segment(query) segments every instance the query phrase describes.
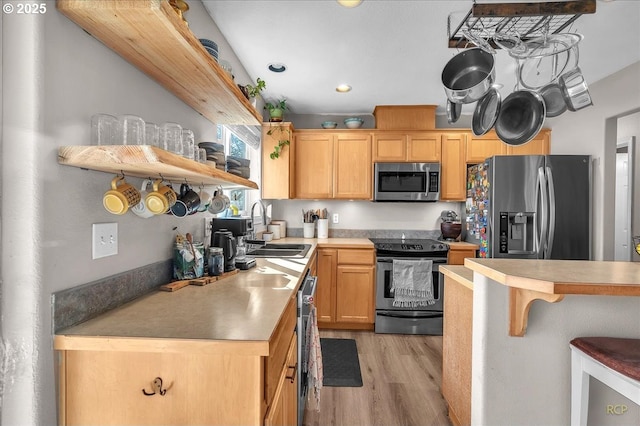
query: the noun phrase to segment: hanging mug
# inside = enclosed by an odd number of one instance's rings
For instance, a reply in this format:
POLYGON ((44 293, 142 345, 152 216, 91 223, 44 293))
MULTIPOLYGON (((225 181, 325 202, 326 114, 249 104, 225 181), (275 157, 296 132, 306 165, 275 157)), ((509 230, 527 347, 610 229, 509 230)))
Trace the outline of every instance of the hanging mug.
POLYGON ((150 211, 155 214, 163 214, 169 211, 170 207, 174 205, 177 199, 177 195, 170 185, 162 185, 163 179, 158 179, 153 182, 153 191, 147 194, 145 198, 145 204, 150 211))
POLYGON ((218 187, 218 188, 214 193, 213 197, 209 206, 208 211, 213 214, 218 214, 229 208, 230 204, 229 198, 222 193, 222 187, 218 187))
POLYGON ((103 204, 106 210, 113 214, 121 215, 127 212, 129 208, 139 203, 141 199, 141 195, 136 188, 126 182, 124 176, 118 176, 112 179, 110 190, 106 191, 103 197, 103 204))
POLYGON ((198 195, 187 183, 183 183, 180 190, 180 194, 177 201, 171 208, 171 212, 174 216, 179 217, 185 217, 190 214, 196 213, 201 201, 198 195))
POLYGON ((209 206, 211 202, 212 197, 209 192, 207 192, 204 186, 201 186, 198 194, 200 198, 200 205, 197 210, 199 212, 203 212, 207 211, 209 206))
POLYGON ((147 188, 149 184, 152 184, 152 181, 149 179, 145 179, 142 184, 141 189, 141 201, 137 204, 135 206, 131 207, 131 211, 138 216, 145 219, 154 216, 154 212, 149 209, 146 204, 146 197, 148 194, 147 188))

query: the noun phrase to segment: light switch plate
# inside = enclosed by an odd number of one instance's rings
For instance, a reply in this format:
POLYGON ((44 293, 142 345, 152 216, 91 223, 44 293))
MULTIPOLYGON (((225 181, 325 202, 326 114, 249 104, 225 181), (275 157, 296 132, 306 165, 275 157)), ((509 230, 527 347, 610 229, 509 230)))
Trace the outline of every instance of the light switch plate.
POLYGON ((118 254, 118 230, 117 223, 98 223, 92 225, 92 258, 97 259, 118 254))

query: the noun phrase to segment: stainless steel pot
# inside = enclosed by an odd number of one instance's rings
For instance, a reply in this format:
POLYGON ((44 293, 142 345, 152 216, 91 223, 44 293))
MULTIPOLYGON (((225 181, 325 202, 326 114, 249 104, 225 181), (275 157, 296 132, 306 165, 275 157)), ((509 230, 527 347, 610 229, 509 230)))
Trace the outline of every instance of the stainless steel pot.
POLYGON ((575 68, 561 75, 559 79, 559 83, 565 101, 569 110, 576 111, 591 105, 593 104, 586 82, 579 67, 575 67, 575 68))
POLYGON ((445 66, 442 73, 442 81, 447 97, 451 102, 464 104, 476 102, 482 98, 491 87, 495 79, 495 62, 494 55, 488 53, 478 48, 474 48, 461 52, 452 58, 445 66))
POLYGON ((520 145, 529 141, 535 137, 541 129, 544 122, 546 112, 544 100, 541 95, 535 92, 524 90, 519 90, 510 94, 502 103, 495 127, 496 132, 499 138, 506 143, 512 145, 520 145))

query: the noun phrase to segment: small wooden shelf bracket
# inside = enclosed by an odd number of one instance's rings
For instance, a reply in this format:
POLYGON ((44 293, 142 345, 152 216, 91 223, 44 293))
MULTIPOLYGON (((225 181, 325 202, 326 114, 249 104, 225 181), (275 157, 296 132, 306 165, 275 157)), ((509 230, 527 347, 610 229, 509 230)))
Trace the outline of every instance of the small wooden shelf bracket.
POLYGON ((544 293, 532 290, 510 287, 509 290, 509 336, 522 337, 526 331, 530 307, 533 301, 538 300, 543 300, 550 303, 555 303, 563 300, 564 295, 560 294, 552 294, 544 293))

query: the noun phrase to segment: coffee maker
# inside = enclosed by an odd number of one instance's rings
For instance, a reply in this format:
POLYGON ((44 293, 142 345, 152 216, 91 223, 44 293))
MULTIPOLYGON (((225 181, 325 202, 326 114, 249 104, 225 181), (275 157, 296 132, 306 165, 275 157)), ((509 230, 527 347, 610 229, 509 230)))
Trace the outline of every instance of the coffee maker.
POLYGON ((255 259, 250 257, 245 257, 246 251, 245 240, 251 237, 253 232, 253 224, 251 218, 212 218, 212 245, 216 246, 214 239, 216 232, 222 230, 231 232, 235 242, 234 268, 237 268, 243 270, 249 269, 257 264, 256 263, 255 259))

